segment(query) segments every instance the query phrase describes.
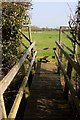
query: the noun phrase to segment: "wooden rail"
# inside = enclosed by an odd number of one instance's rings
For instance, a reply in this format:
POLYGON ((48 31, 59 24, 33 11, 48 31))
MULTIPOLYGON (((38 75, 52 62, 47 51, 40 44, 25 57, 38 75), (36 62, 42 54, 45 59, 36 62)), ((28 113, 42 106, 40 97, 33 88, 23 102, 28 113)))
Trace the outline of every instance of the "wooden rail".
MULTIPOLYGON (((72 106, 75 116, 78 116, 78 119, 80 119, 80 96, 79 98, 80 92, 80 84, 79 80, 80 76, 80 59, 78 60, 77 56, 78 52, 77 54, 78 50, 77 52, 78 47, 80 47, 79 39, 80 39, 79 37, 78 40, 74 37, 73 39, 71 36, 70 36, 64 31, 72 29, 68 27, 66 28, 65 26, 61 26, 59 32, 59 42, 56 42, 57 48, 56 50, 58 50, 58 51, 54 51, 58 62, 58 71, 59 75, 61 70, 62 71, 64 78, 65 82, 64 87, 64 97, 68 99, 70 93, 70 98, 72 106), (66 43, 62 43, 65 41, 62 41, 62 32, 72 43, 72 49, 70 48, 66 45, 64 44, 66 43), (68 65, 66 66, 68 67, 64 66, 63 59, 66 59, 66 63, 64 63, 68 65), (66 50, 67 49, 68 51, 69 49, 70 54, 67 53, 66 50), (75 82, 74 80, 75 77, 75 82), (77 50, 76 48, 77 46, 77 50), (65 50, 64 48, 65 48, 66 48, 65 50), (73 71, 74 70, 76 71, 73 71)), ((74 26, 73 29, 72 27, 73 31, 75 30, 74 26)))
MULTIPOLYGON (((77 95, 77 93, 75 89, 74 88, 73 84, 72 84, 70 79, 71 79, 72 68, 74 68, 77 74, 80 76, 80 66, 74 59, 74 57, 72 57, 64 50, 64 46, 66 48, 71 52, 72 56, 74 56, 74 52, 67 46, 63 43, 62 44, 61 40, 59 36, 59 42, 56 42, 56 44, 58 47, 58 51, 61 51, 57 53, 59 54, 56 53, 58 52, 54 51, 56 57, 58 62, 59 73, 60 73, 60 69, 61 70, 64 76, 65 83, 64 92, 65 96, 66 94, 66 98, 68 98, 69 90, 72 97, 72 101, 73 99, 74 104, 76 107, 77 112, 80 118, 80 101, 77 95), (61 57, 60 52, 63 56, 64 53, 64 56, 68 62, 67 69, 67 71, 66 71, 64 66, 62 62, 62 55, 61 57)), ((72 42, 74 42, 73 40, 72 42)))
POLYGON ((66 58, 70 63, 79 75, 80 75, 80 68, 79 64, 72 59, 71 58, 68 54, 58 42, 56 42, 57 45, 66 58))
POLYGON ((76 91, 75 91, 71 82, 69 79, 69 78, 66 71, 65 70, 63 65, 59 58, 58 54, 55 52, 54 51, 55 54, 61 69, 65 79, 65 83, 66 82, 72 96, 72 98, 76 106, 77 110, 79 113, 80 116, 80 101, 77 96, 76 91))
MULTIPOLYGON (((34 48, 35 44, 35 42, 30 45, 30 46, 23 55, 22 57, 17 64, 13 66, 13 67, 8 73, 0 82, 0 120, 3 118, 14 118, 15 119, 17 113, 21 100, 23 96, 24 90, 27 83, 30 72, 32 68, 33 64, 34 63, 37 52, 35 51, 32 58, 31 62, 27 71, 28 71, 24 78, 20 88, 19 89, 18 94, 17 94, 11 109, 9 114, 7 117, 6 110, 4 100, 3 95, 5 91, 13 80, 16 75, 21 67, 24 63, 24 62, 29 54, 30 54, 32 49, 34 48)), ((30 94, 27 94, 27 98, 29 95, 30 94)))

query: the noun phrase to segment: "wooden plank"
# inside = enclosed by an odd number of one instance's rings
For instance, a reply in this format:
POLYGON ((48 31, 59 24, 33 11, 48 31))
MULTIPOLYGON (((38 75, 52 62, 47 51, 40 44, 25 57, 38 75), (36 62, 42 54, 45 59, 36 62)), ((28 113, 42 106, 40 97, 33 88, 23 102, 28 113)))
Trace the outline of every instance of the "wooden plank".
MULTIPOLYGON (((34 63, 37 52, 35 52, 30 65, 28 69, 27 75, 25 76, 20 88, 16 97, 13 105, 9 114, 8 118, 15 118, 20 104, 21 100, 23 96, 24 90, 27 83, 30 72, 32 68, 33 63, 34 63)), ((29 94, 29 92, 27 95, 28 98, 29 94)))
POLYGON ((79 75, 80 75, 80 68, 79 64, 72 60, 70 56, 68 54, 58 42, 56 42, 57 45, 62 52, 66 58, 70 63, 79 75))
POLYGON ((58 76, 55 72, 56 68, 56 66, 55 62, 47 63, 38 62, 36 71, 36 75, 34 77, 30 91, 31 94, 28 100, 26 108, 24 114, 23 120, 73 120, 72 116, 73 114, 71 112, 70 106, 69 106, 67 101, 64 99, 63 92, 61 84, 59 74, 58 76))
POLYGON ((26 51, 18 63, 12 67, 12 68, 8 73, 2 80, 0 83, 0 94, 2 95, 8 87, 17 73, 24 62, 27 56, 33 47, 34 47, 35 43, 35 42, 31 44, 31 45, 26 51))
POLYGON ((80 116, 80 101, 77 96, 76 93, 76 91, 74 89, 72 84, 71 83, 71 82, 68 77, 63 65, 59 58, 58 54, 54 51, 55 54, 58 61, 60 65, 60 67, 63 73, 65 80, 67 83, 69 89, 71 93, 72 97, 73 100, 79 113, 80 116))

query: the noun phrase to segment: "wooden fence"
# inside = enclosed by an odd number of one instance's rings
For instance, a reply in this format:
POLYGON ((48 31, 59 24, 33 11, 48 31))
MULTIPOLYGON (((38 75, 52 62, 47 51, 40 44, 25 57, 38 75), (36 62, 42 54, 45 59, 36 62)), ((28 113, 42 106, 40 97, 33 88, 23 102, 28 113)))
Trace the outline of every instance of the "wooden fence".
MULTIPOLYGON (((75 111, 76 111, 75 115, 77 112, 77 116, 78 114, 80 118, 80 100, 78 96, 77 92, 73 84, 72 83, 72 78, 73 80, 72 74, 73 76, 72 72, 74 69, 76 73, 79 77, 80 75, 80 66, 78 62, 76 60, 74 56, 76 56, 73 54, 75 54, 73 50, 63 43, 61 41, 61 34, 62 34, 61 32, 65 33, 65 29, 62 29, 66 27, 64 27, 60 27, 59 36, 59 42, 56 42, 57 48, 58 49, 54 51, 56 57, 58 62, 58 72, 59 74, 61 70, 64 77, 65 83, 64 88, 64 92, 65 98, 67 98, 68 100, 69 95, 70 95, 74 106, 75 106, 75 111), (65 68, 64 64, 63 59, 66 59, 67 68, 65 68), (66 53, 65 47, 69 52, 69 54, 67 51, 66 53)), ((67 38, 73 42, 74 40, 66 34, 65 34, 67 38)), ((79 87, 80 85, 79 83, 77 87, 79 88, 77 89, 80 89, 79 87)), ((77 41, 76 44, 77 44, 79 45, 77 41)))
MULTIPOLYGON (((32 70, 33 63, 34 63, 37 52, 38 51, 33 51, 34 45, 35 47, 35 42, 33 42, 30 46, 29 48, 28 46, 28 48, 25 52, 21 58, 18 63, 16 63, 8 73, 0 82, 0 120, 3 118, 6 119, 10 118, 15 119, 20 105, 21 99, 22 99, 25 88, 28 81, 28 78, 30 74, 31 68, 32 70), (17 74, 21 67, 22 66, 23 66, 25 61, 26 61, 27 58, 28 60, 28 55, 32 55, 31 60, 29 63, 29 68, 28 66, 27 72, 24 78, 17 94, 11 109, 9 115, 6 114, 6 110, 5 105, 3 94, 4 94, 6 90, 9 86, 13 80, 14 78, 17 74), (33 54, 30 53, 32 52, 33 54)), ((30 96, 29 95, 28 93, 26 97, 30 96)))

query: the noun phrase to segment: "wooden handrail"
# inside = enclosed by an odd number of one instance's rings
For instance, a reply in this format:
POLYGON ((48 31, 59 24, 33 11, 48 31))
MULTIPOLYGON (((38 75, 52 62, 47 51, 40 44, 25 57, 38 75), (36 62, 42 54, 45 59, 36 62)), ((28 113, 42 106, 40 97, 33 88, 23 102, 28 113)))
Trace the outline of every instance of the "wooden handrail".
MULTIPOLYGON (((4 118, 5 119, 10 118, 14 118, 15 119, 19 106, 22 99, 25 88, 28 80, 28 78, 30 74, 33 64, 34 63, 37 52, 37 51, 34 53, 31 61, 29 65, 29 68, 28 68, 26 76, 25 76, 21 85, 19 89, 18 94, 17 94, 12 107, 10 112, 8 116, 9 117, 7 117, 5 105, 3 95, 5 91, 8 87, 18 72, 21 67, 24 63, 24 62, 29 54, 30 54, 32 50, 35 45, 35 42, 33 42, 30 46, 25 52, 21 58, 17 64, 16 62, 16 66, 15 64, 10 71, 8 73, 0 82, 0 119, 4 118)), ((27 94, 27 98, 29 95, 30 94, 27 94)))
POLYGON ((34 47, 35 43, 36 42, 32 43, 31 45, 26 51, 18 63, 15 65, 13 67, 8 73, 0 82, 0 95, 2 95, 8 87, 17 73, 24 62, 27 56, 33 47, 34 47))
MULTIPOLYGON (((13 105, 9 114, 8 118, 15 118, 20 104, 21 100, 23 96, 24 90, 27 83, 30 72, 35 59, 35 57, 37 53, 36 51, 33 56, 32 60, 28 69, 27 75, 25 76, 20 88, 16 97, 13 105)), ((27 98, 29 95, 30 94, 27 94, 27 98)))
MULTIPOLYGON (((76 114, 80 117, 80 101, 77 94, 75 87, 74 89, 74 84, 73 86, 71 79, 72 81, 72 75, 71 77, 72 73, 72 69, 74 68, 77 74, 80 76, 80 66, 78 62, 76 62, 75 57, 75 50, 73 51, 74 50, 72 50, 67 46, 63 43, 61 42, 60 37, 59 38, 59 42, 56 42, 56 43, 58 47, 58 52, 59 50, 58 55, 56 51, 54 51, 56 57, 58 62, 58 71, 59 69, 58 73, 59 73, 61 69, 62 72, 64 77, 65 82, 64 87, 64 96, 67 100, 68 98, 69 93, 70 91, 72 101, 73 101, 74 106, 76 110, 76 114), (67 63, 67 68, 66 70, 63 64, 62 61, 61 57, 62 59, 62 54, 60 57, 60 53, 64 54, 65 59, 66 57, 67 63), (64 49, 64 47, 71 52, 70 56, 64 49), (71 56, 72 53, 73 56, 71 56)), ((64 31, 61 26, 60 29, 65 36, 66 34, 66 36, 73 44, 74 42, 74 46, 76 43, 76 45, 80 45, 80 43, 76 40, 75 40, 72 38, 65 32, 64 31)), ((60 32, 60 35, 59 36, 62 34, 60 32)), ((74 49, 75 49, 75 45, 74 47, 74 49)))
POLYGON ((80 101, 77 96, 76 91, 74 89, 72 84, 71 83, 71 82, 68 77, 63 65, 59 58, 58 54, 54 51, 54 52, 59 64, 63 74, 66 82, 67 82, 67 84, 72 96, 72 98, 76 106, 77 110, 79 113, 80 116, 80 101))
POLYGON ((71 59, 71 58, 68 54, 58 42, 56 42, 57 45, 66 58, 70 63, 79 75, 80 75, 80 65, 71 59))

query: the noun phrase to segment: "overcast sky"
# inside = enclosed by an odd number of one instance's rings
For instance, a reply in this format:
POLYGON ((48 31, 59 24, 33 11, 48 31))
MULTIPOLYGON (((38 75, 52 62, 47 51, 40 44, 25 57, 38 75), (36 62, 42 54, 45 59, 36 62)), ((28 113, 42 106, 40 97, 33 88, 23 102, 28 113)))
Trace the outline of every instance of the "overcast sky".
POLYGON ((33 2, 32 1, 33 7, 32 5, 33 9, 32 11, 31 9, 31 14, 32 18, 31 19, 32 25, 38 26, 41 27, 53 27, 51 28, 59 27, 61 25, 68 25, 69 18, 70 14, 73 15, 75 13, 76 7, 78 3, 78 0, 32 0, 33 2))

